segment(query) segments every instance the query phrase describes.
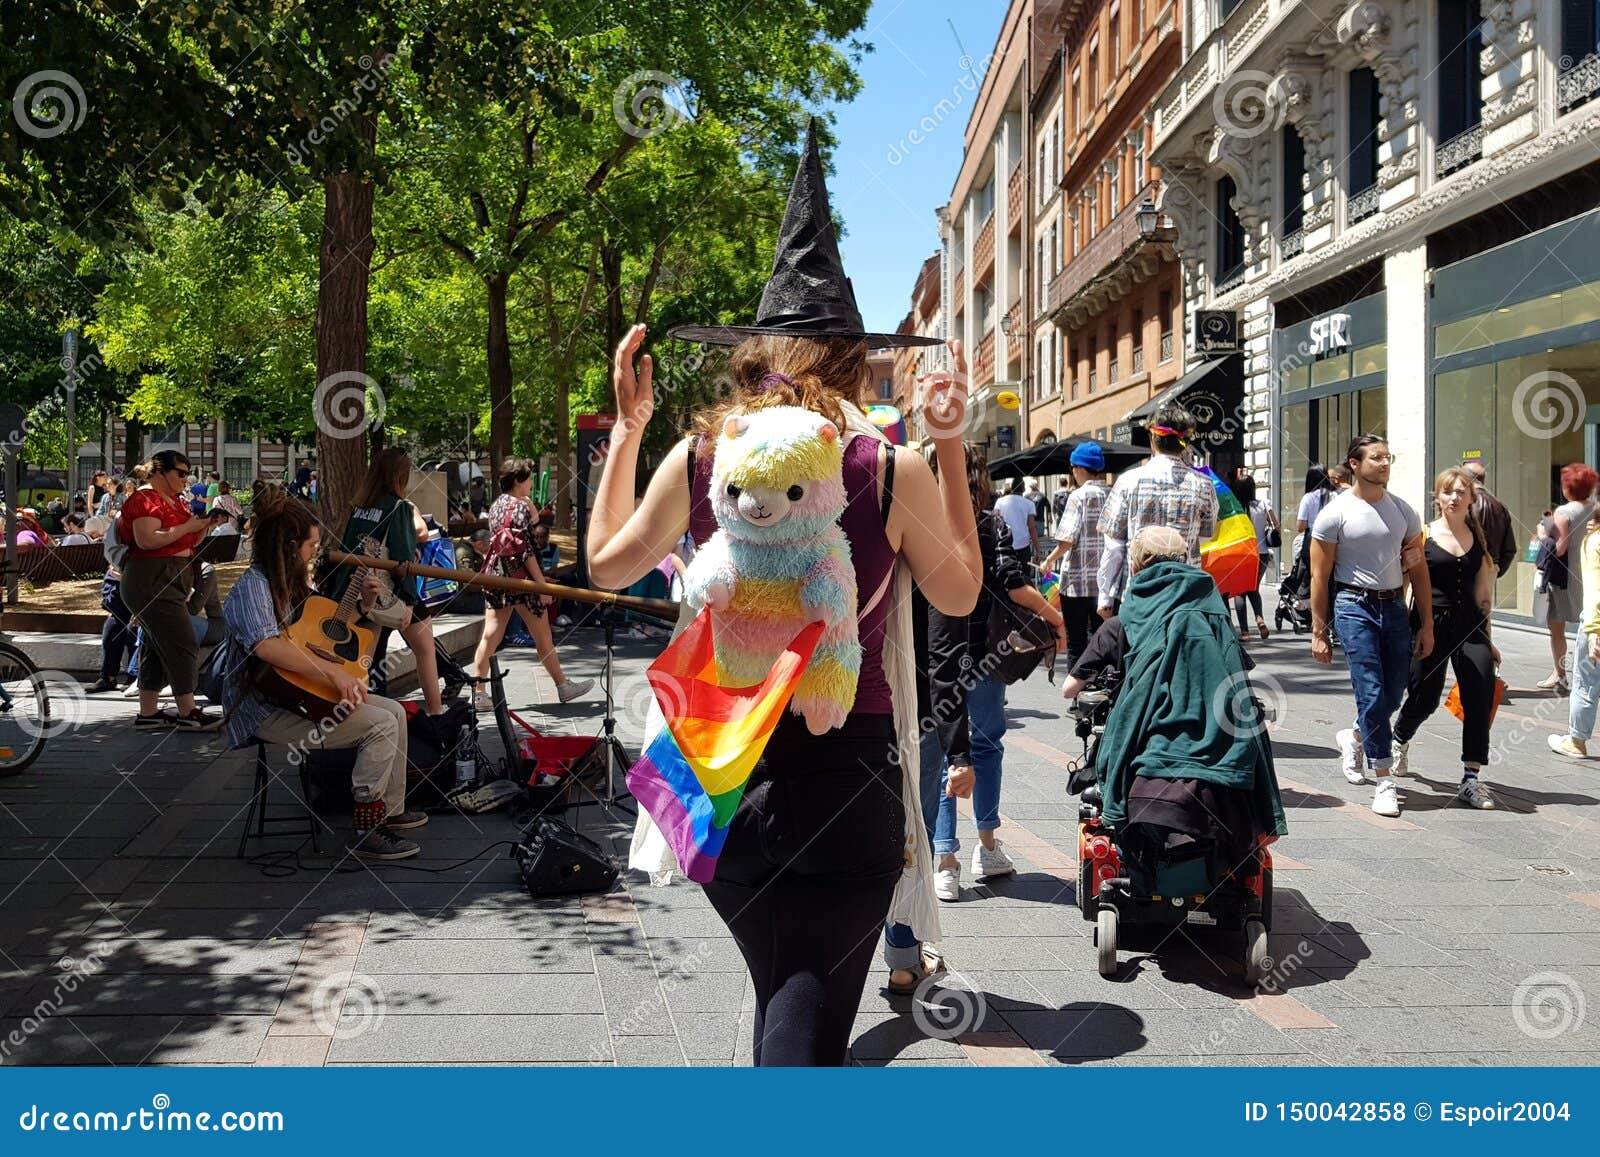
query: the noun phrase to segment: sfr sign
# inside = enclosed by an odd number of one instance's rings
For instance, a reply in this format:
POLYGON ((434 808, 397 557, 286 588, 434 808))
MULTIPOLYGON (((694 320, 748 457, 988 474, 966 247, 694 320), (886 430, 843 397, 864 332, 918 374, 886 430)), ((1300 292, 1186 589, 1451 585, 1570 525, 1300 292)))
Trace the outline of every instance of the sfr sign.
POLYGON ((1309 326, 1310 352, 1314 356, 1350 347, 1349 328, 1350 316, 1346 313, 1335 313, 1313 320, 1309 326))

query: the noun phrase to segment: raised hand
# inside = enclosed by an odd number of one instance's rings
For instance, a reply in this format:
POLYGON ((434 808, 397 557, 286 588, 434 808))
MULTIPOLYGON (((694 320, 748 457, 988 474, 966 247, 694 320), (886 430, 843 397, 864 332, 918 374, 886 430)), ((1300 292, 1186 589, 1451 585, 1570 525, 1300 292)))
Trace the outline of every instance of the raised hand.
POLYGON ((967 394, 968 370, 961 342, 952 338, 947 344, 953 359, 954 371, 937 371, 917 378, 916 409, 927 437, 935 441, 961 438, 966 432, 970 417, 967 394))
POLYGON ((633 326, 618 344, 614 359, 614 390, 619 424, 626 430, 641 430, 652 418, 654 406, 652 385, 653 377, 653 359, 648 354, 639 359, 639 367, 636 373, 634 363, 647 333, 647 327, 641 323, 633 326))

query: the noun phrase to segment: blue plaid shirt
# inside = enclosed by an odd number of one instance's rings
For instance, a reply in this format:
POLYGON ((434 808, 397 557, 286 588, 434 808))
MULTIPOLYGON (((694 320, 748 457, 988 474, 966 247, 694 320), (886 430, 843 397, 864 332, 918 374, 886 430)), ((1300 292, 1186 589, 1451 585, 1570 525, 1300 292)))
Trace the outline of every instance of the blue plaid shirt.
POLYGON ((262 640, 279 636, 282 628, 276 617, 268 578, 253 565, 243 573, 230 591, 223 608, 226 636, 221 648, 224 653, 215 668, 219 678, 221 698, 226 717, 226 737, 230 748, 237 748, 253 741, 262 721, 279 709, 261 696, 248 679, 247 663, 255 648, 262 640))

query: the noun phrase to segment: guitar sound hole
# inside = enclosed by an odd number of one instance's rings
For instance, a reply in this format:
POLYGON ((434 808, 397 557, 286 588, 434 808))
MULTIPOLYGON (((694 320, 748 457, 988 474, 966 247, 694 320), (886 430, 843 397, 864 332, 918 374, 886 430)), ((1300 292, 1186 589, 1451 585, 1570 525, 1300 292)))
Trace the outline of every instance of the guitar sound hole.
POLYGON ((331 619, 323 621, 322 628, 324 635, 335 645, 348 641, 351 636, 351 629, 349 625, 338 620, 331 619))

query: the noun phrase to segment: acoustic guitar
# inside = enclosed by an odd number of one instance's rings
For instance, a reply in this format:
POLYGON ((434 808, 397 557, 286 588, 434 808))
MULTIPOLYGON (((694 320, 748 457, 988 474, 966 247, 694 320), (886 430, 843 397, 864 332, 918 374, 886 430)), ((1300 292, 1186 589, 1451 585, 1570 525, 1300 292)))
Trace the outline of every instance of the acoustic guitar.
MULTIPOLYGON (((361 592, 366 570, 357 567, 342 598, 337 604, 330 598, 314 594, 307 599, 298 616, 282 630, 281 638, 342 669, 349 677, 363 684, 367 682, 378 633, 372 626, 359 624, 361 592)), ((255 682, 260 694, 278 705, 316 720, 335 716, 340 709, 329 684, 322 679, 259 662, 255 682)), ((369 554, 378 555, 382 548, 369 537, 361 544, 369 554)))

